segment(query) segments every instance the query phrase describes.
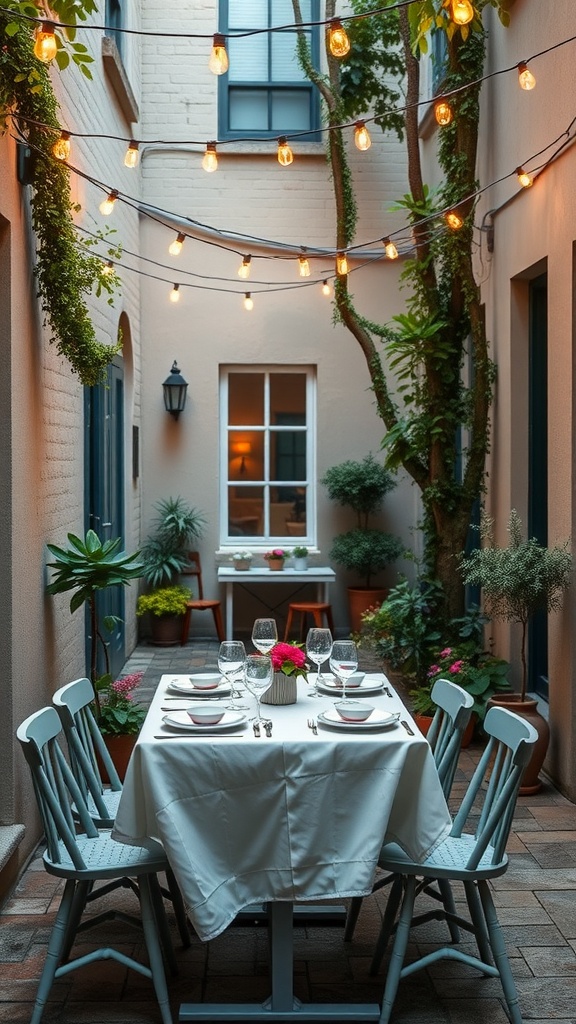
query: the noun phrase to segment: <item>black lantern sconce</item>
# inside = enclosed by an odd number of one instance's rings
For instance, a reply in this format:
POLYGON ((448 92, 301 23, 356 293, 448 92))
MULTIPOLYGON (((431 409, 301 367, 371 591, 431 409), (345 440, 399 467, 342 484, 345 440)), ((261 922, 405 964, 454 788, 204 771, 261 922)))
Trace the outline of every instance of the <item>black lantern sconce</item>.
POLYGON ((179 370, 176 359, 173 363, 170 374, 163 383, 164 401, 166 410, 176 419, 183 410, 186 402, 186 397, 188 384, 181 374, 179 370))

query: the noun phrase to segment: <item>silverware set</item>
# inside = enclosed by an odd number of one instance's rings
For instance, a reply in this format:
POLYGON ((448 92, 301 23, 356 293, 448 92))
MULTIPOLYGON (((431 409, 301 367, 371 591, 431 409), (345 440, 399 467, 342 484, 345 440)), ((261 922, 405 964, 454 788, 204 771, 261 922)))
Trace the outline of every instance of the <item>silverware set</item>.
POLYGON ((308 728, 310 728, 314 735, 318 735, 318 730, 317 725, 315 719, 311 718, 309 718, 307 722, 308 728))
POLYGON ((273 724, 271 720, 261 720, 261 722, 253 722, 253 728, 254 734, 256 738, 260 738, 261 735, 260 726, 262 726, 264 730, 265 734, 267 738, 272 738, 272 730, 273 724))

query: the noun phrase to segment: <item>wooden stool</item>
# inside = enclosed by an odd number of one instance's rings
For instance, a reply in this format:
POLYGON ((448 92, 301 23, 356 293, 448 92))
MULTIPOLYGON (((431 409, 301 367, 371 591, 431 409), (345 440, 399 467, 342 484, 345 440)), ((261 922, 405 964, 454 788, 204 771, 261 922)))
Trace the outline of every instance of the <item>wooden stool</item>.
POLYGON ((300 625, 300 640, 304 641, 306 633, 306 619, 307 615, 312 616, 315 626, 320 628, 324 626, 323 616, 325 616, 328 628, 334 633, 334 627, 331 604, 322 602, 300 602, 298 603, 290 603, 284 636, 284 641, 288 640, 293 619, 296 613, 301 616, 300 625))
POLYGON ((195 577, 197 581, 198 598, 191 598, 187 603, 182 625, 181 646, 187 642, 190 625, 192 611, 212 611, 216 631, 220 642, 224 641, 225 633, 221 609, 221 602, 217 599, 205 599, 203 593, 202 572, 199 552, 191 550, 188 554, 188 566, 183 570, 182 575, 195 577))

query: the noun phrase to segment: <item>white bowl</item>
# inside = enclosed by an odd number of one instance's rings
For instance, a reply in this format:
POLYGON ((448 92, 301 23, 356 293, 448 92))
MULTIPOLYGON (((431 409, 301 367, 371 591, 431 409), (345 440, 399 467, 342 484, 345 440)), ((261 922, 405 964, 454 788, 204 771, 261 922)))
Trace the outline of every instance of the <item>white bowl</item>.
POLYGON ((186 709, 188 715, 195 724, 202 725, 213 725, 218 724, 224 715, 224 709, 220 710, 203 705, 191 705, 186 709))
POLYGON ((353 722, 362 722, 368 719, 371 714, 374 710, 374 707, 366 703, 354 700, 346 700, 335 703, 335 708, 338 714, 344 721, 353 722))
POLYGON ((365 676, 365 672, 354 672, 346 681, 346 689, 351 688, 356 688, 360 686, 365 676))
POLYGON ((219 685, 221 676, 215 673, 200 673, 189 676, 190 681, 195 689, 214 689, 219 685))

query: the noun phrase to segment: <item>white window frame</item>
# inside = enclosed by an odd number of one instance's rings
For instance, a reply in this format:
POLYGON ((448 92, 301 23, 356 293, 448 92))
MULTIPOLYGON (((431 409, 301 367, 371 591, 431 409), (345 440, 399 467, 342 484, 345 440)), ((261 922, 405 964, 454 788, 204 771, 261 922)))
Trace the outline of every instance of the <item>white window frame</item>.
MULTIPOLYGON (((255 553, 267 551, 272 545, 292 548, 297 545, 304 545, 313 550, 317 549, 317 487, 316 402, 316 366, 293 364, 229 364, 220 366, 219 382, 220 404, 219 410, 220 418, 220 498, 219 509, 220 531, 220 550, 227 551, 250 549, 255 553), (269 535, 270 508, 269 493, 270 483, 268 467, 268 479, 250 480, 248 486, 264 490, 264 536, 231 536, 228 532, 228 505, 229 483, 238 483, 237 479, 230 481, 228 473, 229 433, 234 431, 261 430, 265 433, 265 465, 269 467, 268 457, 271 427, 270 420, 270 375, 302 373, 306 375, 306 424, 303 430, 306 434, 306 520, 307 532, 305 536, 269 535), (265 393, 264 424, 235 426, 231 427, 228 422, 229 374, 251 374, 260 373, 265 375, 265 393)), ((274 425, 273 431, 294 431, 294 426, 289 425, 285 427, 274 425)), ((282 486, 290 486, 290 481, 282 482, 282 486)))

